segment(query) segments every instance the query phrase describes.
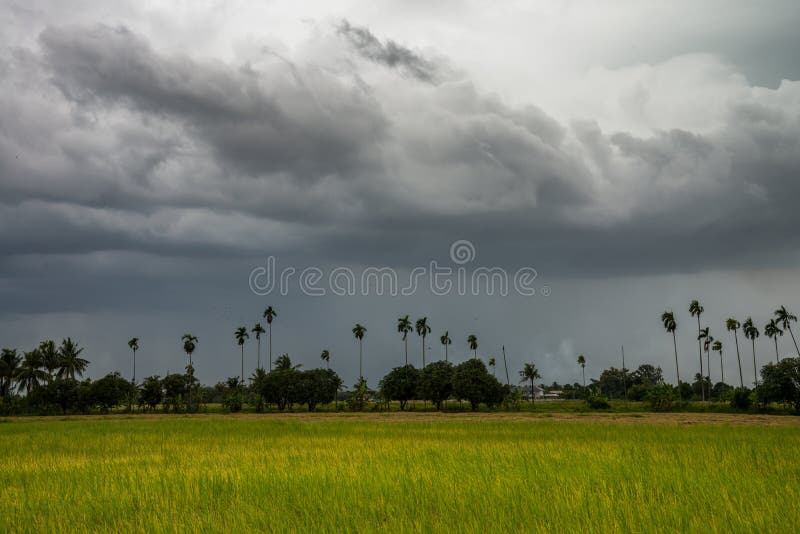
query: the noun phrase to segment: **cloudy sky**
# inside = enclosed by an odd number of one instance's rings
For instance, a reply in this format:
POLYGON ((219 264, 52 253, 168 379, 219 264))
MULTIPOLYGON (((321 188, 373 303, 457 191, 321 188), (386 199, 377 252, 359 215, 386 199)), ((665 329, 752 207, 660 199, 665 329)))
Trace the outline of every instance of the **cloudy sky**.
MULTIPOLYGON (((398 2, 74 1, 6 0, 0 11, 0 345, 28 349, 42 339, 72 336, 85 346, 92 377, 117 369, 130 375, 129 337, 141 338, 137 376, 182 370, 181 333, 198 335, 197 376, 208 384, 239 372, 239 355, 232 333, 240 323, 252 327, 268 304, 278 309, 272 348, 311 368, 324 347, 348 384, 357 376, 358 350, 350 331, 355 321, 365 324, 365 374, 372 385, 404 356, 395 325, 398 315, 427 316, 434 331, 428 342, 433 357, 441 357, 440 333, 450 330, 454 361, 467 358, 466 335, 478 335, 481 357, 498 356, 504 343, 513 375, 525 361, 535 361, 546 381, 578 381, 577 354, 586 354, 590 376, 619 361, 623 343, 628 366, 654 362, 674 381, 672 343, 658 321, 664 308, 676 311, 683 378, 698 371, 695 323, 685 310, 693 297, 705 304, 703 320, 726 345, 726 379, 735 375, 735 350, 722 321, 731 315, 763 325, 780 303, 799 310, 800 138, 800 5, 796 2, 532 2, 398 2), (476 253, 463 268, 536 269, 535 295, 437 295, 423 284, 411 295, 305 295, 295 277, 308 266, 320 269, 323 287, 333 269, 393 268, 401 280, 433 261, 452 268, 451 243, 467 239, 476 253), (288 291, 259 294, 251 289, 251 274, 270 258, 297 271, 288 291)), ((763 336, 756 345, 759 366, 774 357, 774 346, 763 336)), ((420 340, 414 335, 410 344, 413 363, 420 363, 420 340)), ((752 354, 746 349, 745 379, 752 382, 752 354)), ((248 344, 246 366, 255 367, 255 343, 248 344)), ((785 355, 792 345, 787 335, 778 342, 785 355)), ((712 379, 719 380, 719 365, 712 363, 712 379)))

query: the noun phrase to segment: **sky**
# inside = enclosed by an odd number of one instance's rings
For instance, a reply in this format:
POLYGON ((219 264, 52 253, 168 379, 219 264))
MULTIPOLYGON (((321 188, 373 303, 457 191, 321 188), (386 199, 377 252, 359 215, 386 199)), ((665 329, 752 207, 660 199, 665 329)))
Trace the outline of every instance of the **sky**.
MULTIPOLYGON (((428 360, 445 356, 439 338, 446 329, 453 341, 447 355, 456 363, 470 357, 467 335, 479 337, 479 357, 501 359, 504 345, 512 382, 525 362, 535 362, 546 382, 579 382, 578 354, 586 355, 588 377, 620 362, 623 344, 628 368, 648 362, 662 367, 667 381, 676 381, 672 341, 659 322, 662 311, 675 311, 682 379, 699 372, 696 320, 687 314, 690 300, 699 298, 706 310, 700 320, 722 344, 725 381, 738 382, 735 348, 723 320, 750 316, 761 327, 780 304, 798 310, 800 166, 800 5, 796 2, 455 2, 332 1, 316 2, 6 0, 0 9, 0 346, 29 350, 43 339, 77 338, 92 363, 87 376, 132 372, 127 340, 138 336, 137 377, 183 371, 181 335, 190 331, 200 339, 194 358, 197 378, 209 384, 239 373, 240 353, 232 334, 239 325, 251 327, 274 306, 273 355, 286 354, 306 368, 317 367, 324 348, 348 385, 358 376, 358 345, 350 331, 356 322, 364 324, 364 375, 373 386, 389 368, 405 363, 397 317, 427 317, 433 330, 425 342, 428 360), (401 287, 419 281, 414 291, 381 294, 369 282, 394 272, 401 287), (432 288, 432 263, 450 271, 451 291, 432 288), (471 290, 458 292, 459 271, 471 290), (352 292, 339 290, 347 279, 356 282, 352 292)), ((762 335, 755 344, 758 367, 776 358, 773 342, 762 335)), ((753 381, 752 346, 741 342, 745 383, 753 381)), ((422 339, 409 337, 409 362, 421 365, 422 339)), ((257 347, 253 339, 245 347, 247 375, 256 367, 257 347)), ((790 337, 778 338, 780 356, 793 354, 790 337)), ((719 356, 712 355, 711 380, 720 379, 719 356)))

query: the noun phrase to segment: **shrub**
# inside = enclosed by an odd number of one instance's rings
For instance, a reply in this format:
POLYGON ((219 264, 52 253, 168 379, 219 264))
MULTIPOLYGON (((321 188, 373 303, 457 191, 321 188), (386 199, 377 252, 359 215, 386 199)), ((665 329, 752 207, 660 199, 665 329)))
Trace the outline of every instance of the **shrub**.
POLYGON ((731 398, 730 404, 732 408, 742 410, 747 410, 752 404, 752 398, 750 390, 747 388, 740 387, 735 389, 731 398))
POLYGON ((648 396, 648 400, 652 409, 656 411, 667 411, 671 410, 676 400, 676 395, 675 390, 670 384, 661 384, 651 389, 648 396))
POLYGON ((607 409, 611 407, 606 396, 602 395, 602 394, 598 388, 591 388, 587 394, 586 399, 587 406, 591 409, 607 409))

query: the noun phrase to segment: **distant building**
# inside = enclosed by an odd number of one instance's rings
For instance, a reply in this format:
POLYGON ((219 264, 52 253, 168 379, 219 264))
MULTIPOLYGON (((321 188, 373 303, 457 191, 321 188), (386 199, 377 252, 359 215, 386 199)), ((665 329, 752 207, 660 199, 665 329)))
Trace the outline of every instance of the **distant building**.
MULTIPOLYGON (((534 399, 538 399, 545 398, 545 390, 538 385, 534 385, 533 395, 534 393, 534 399)), ((530 384, 521 386, 523 400, 531 400, 531 388, 530 384)))

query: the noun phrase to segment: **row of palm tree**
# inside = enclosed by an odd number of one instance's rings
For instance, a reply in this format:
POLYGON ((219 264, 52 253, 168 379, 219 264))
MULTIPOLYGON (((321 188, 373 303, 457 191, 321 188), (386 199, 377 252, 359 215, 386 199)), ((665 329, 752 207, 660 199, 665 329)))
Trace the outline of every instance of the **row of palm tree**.
POLYGON ((31 390, 44 383, 52 382, 56 378, 68 378, 74 380, 76 376, 81 377, 88 366, 89 361, 81 357, 83 350, 77 343, 68 337, 62 341, 61 346, 56 346, 54 341, 50 340, 43 341, 33 350, 20 355, 16 349, 3 349, 0 353, 0 397, 4 397, 11 392, 15 382, 19 392, 24 390, 28 395, 31 390))
MULTIPOLYGON (((700 377, 706 376, 710 385, 710 351, 718 352, 720 357, 721 382, 724 382, 723 344, 721 340, 717 340, 710 334, 710 327, 701 328, 701 317, 705 310, 698 300, 692 300, 688 309, 690 316, 697 318, 698 332, 697 336, 699 356, 700 377), (703 350, 706 354, 706 374, 704 374, 703 357, 703 350)), ((733 316, 724 321, 726 330, 733 333, 735 342, 740 380, 740 386, 744 387, 740 350, 738 340, 738 331, 741 329, 746 339, 751 340, 755 381, 758 386, 757 362, 755 342, 760 335, 760 331, 750 316, 742 324, 733 316)), ((791 328, 791 323, 797 321, 797 317, 789 312, 784 305, 773 312, 775 317, 770 319, 764 328, 764 334, 774 340, 776 359, 778 363, 780 359, 778 345, 778 336, 783 336, 784 332, 789 331, 798 354, 800 353, 791 328)), ((666 332, 672 334, 675 358, 676 374, 679 386, 681 385, 676 337, 677 323, 674 312, 668 310, 663 312, 661 320, 666 332)), ((705 390, 701 382, 701 400, 705 400, 705 390)))

